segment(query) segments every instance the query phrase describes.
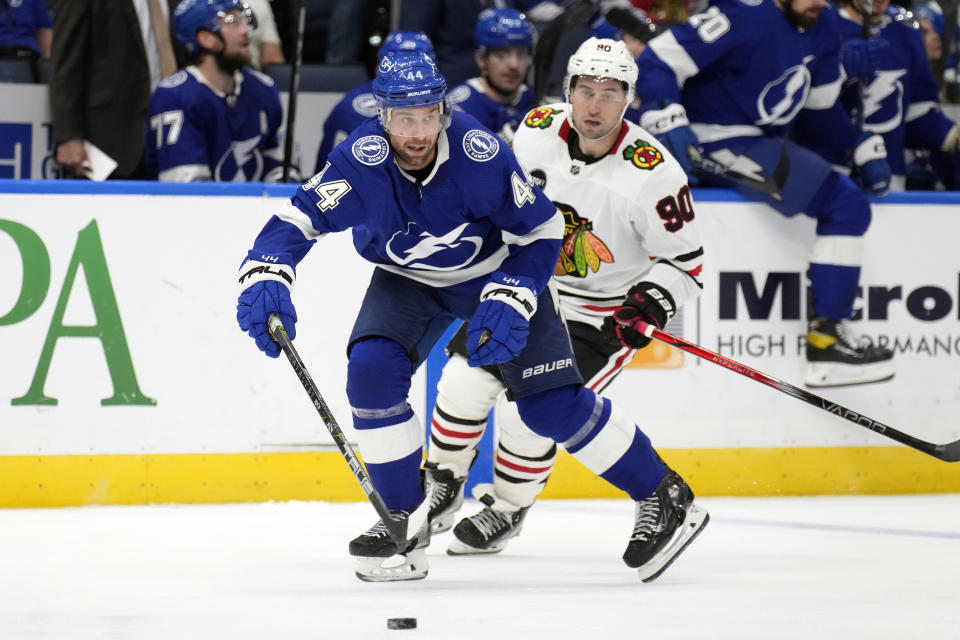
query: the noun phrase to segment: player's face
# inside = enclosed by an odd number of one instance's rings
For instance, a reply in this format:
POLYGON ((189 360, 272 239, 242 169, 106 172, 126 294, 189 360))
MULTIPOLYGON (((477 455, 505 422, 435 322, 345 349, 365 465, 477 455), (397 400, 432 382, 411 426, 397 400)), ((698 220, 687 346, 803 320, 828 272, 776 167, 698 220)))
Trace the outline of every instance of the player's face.
POLYGON ((485 56, 476 58, 482 75, 487 82, 496 92, 506 95, 513 94, 525 80, 531 63, 530 51, 525 47, 497 47, 488 49, 485 56))
POLYGON ((601 139, 620 126, 622 113, 626 102, 626 93, 621 83, 617 80, 609 78, 597 78, 593 76, 579 76, 570 97, 573 122, 580 135, 589 139, 601 139))
MULTIPOLYGON (((889 4, 889 0, 873 0, 870 15, 871 13, 872 22, 878 22, 886 13, 889 4)), ((862 0, 856 0, 855 4, 862 15, 864 7, 862 0)))
POLYGON ((930 21, 921 18, 918 21, 923 36, 928 59, 932 62, 938 61, 942 56, 942 40, 930 21))
POLYGON ((811 29, 817 24, 821 12, 826 5, 826 0, 787 0, 797 22, 801 26, 806 29, 811 29))
POLYGON ((406 170, 417 170, 426 167, 435 157, 438 134, 443 127, 443 121, 440 104, 430 106, 407 109, 389 109, 383 126, 386 132, 398 166, 406 170))
POLYGON ((220 33, 224 43, 223 57, 228 60, 242 62, 241 66, 249 63, 251 59, 250 48, 250 27, 247 22, 246 17, 240 10, 233 10, 220 17, 221 29, 220 33))

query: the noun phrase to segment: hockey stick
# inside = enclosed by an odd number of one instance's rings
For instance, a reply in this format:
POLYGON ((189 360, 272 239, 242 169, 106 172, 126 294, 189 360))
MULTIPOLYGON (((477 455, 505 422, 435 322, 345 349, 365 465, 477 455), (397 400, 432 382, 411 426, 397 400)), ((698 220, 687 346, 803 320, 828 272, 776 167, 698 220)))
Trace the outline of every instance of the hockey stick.
POLYGON ((290 84, 288 98, 287 123, 284 142, 283 171, 282 178, 283 182, 288 182, 292 165, 292 156, 296 111, 296 106, 299 90, 299 82, 305 24, 305 15, 306 11, 305 0, 296 0, 295 4, 297 12, 297 24, 296 39, 293 59, 291 66, 290 84))
POLYGON ((576 0, 564 9, 563 13, 552 20, 543 32, 538 41, 534 55, 533 67, 534 79, 532 99, 532 105, 536 107, 541 106, 548 90, 551 78, 551 70, 558 45, 564 33, 579 24, 584 24, 595 9, 591 0, 576 0))
POLYGON ((770 178, 760 180, 733 170, 722 164, 703 155, 692 146, 687 150, 693 167, 699 171, 711 174, 764 193, 774 199, 779 200, 784 199, 781 193, 789 171, 789 157, 783 148, 778 164, 770 178))
POLYGON ((427 499, 405 519, 395 519, 390 513, 378 491, 374 488, 370 478, 329 409, 286 332, 279 317, 274 314, 268 320, 269 333, 285 354, 316 409, 365 494, 382 520, 391 538, 400 550, 406 549, 411 541, 411 532, 415 535, 426 520, 429 503, 427 499))
POLYGON ((710 351, 700 346, 659 330, 640 320, 641 333, 648 337, 673 346, 766 385, 821 409, 929 455, 946 462, 960 462, 960 440, 944 444, 935 444, 911 436, 861 414, 802 389, 710 351))

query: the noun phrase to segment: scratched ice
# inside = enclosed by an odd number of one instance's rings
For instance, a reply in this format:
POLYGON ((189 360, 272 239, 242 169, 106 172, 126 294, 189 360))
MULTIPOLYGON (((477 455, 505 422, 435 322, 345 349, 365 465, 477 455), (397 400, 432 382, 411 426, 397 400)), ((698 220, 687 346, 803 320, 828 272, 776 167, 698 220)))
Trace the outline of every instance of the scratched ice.
POLYGON ((659 581, 645 586, 619 559, 632 525, 632 505, 626 500, 542 501, 529 514, 523 534, 498 556, 453 558, 444 554, 450 533, 435 538, 429 550, 430 576, 424 581, 370 585, 354 578, 346 543, 375 520, 369 504, 298 503, 105 507, 0 511, 0 638, 128 638, 147 639, 198 638, 404 638, 473 640, 594 638, 935 639, 960 638, 960 495, 933 496, 701 499, 713 516, 706 531, 659 581), (418 630, 386 630, 388 617, 417 617, 418 630))

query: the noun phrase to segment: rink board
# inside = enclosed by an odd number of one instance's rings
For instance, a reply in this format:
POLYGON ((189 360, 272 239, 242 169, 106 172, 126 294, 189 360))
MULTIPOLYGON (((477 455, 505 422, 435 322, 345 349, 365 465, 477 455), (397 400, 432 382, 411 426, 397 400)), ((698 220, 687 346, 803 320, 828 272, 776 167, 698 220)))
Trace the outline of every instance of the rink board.
MULTIPOLYGON (((0 506, 303 499, 356 500, 364 498, 286 361, 265 359, 235 325, 235 270, 261 225, 292 190, 291 186, 1 181, 0 186, 0 432, 0 506)), ((608 394, 635 418, 667 460, 704 495, 765 495, 815 493, 896 493, 960 491, 960 465, 947 465, 689 354, 650 348, 611 387, 608 394)), ((897 348, 897 378, 881 385, 816 392, 829 399, 923 439, 941 443, 960 438, 960 258, 954 244, 960 232, 960 196, 893 196, 875 205, 862 282, 866 294, 857 330, 897 348)), ((805 218, 786 219, 727 191, 697 192, 697 218, 705 244, 704 295, 667 330, 799 386, 803 370, 802 354, 804 271, 814 224, 805 218)), ((297 346, 342 428, 353 439, 345 390, 345 342, 372 268, 355 256, 348 234, 322 239, 299 267, 294 298, 299 316, 297 346)), ((544 497, 604 497, 618 494, 563 453, 544 497)), ((410 402, 425 416, 427 376, 419 373, 410 402)))

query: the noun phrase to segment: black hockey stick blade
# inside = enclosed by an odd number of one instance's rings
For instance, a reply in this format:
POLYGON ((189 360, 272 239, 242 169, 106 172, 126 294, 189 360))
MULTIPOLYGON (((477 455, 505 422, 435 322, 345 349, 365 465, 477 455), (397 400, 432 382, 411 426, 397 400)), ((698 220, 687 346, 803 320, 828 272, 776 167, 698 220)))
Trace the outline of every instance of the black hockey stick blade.
POLYGON ((698 345, 659 330, 655 326, 640 321, 641 334, 678 348, 782 392, 828 412, 922 452, 945 462, 960 462, 960 440, 944 444, 936 444, 922 440, 817 395, 713 352, 698 345))
POLYGON ((392 517, 382 498, 373 485, 366 471, 328 407, 283 326, 279 317, 275 314, 268 319, 268 330, 271 336, 285 354, 310 399, 363 491, 384 523, 392 540, 396 543, 399 549, 407 549, 411 542, 411 535, 416 535, 426 521, 430 502, 426 500, 404 520, 392 517))

